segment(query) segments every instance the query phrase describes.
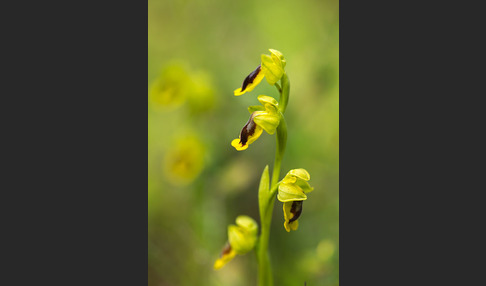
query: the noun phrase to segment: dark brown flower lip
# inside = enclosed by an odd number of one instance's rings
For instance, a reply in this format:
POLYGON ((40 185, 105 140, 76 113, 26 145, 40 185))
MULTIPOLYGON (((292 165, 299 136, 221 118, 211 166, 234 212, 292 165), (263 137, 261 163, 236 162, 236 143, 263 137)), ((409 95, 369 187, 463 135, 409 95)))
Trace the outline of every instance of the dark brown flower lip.
POLYGON ((250 118, 243 128, 242 129, 240 133, 240 142, 238 142, 242 145, 244 145, 247 143, 249 136, 253 135, 255 133, 256 125, 253 120, 255 112, 253 112, 250 117, 250 118))
POLYGON ((223 249, 220 256, 221 257, 230 253, 232 249, 231 245, 228 243, 227 242, 223 249))
POLYGON ((248 85, 248 84, 253 83, 254 80, 258 74, 261 70, 261 65, 259 65, 256 69, 249 74, 244 80, 244 81, 242 85, 241 91, 244 91, 248 85))
POLYGON ((290 223, 298 219, 300 216, 302 212, 303 208, 303 201, 293 201, 290 212, 295 215, 289 220, 289 224, 290 223))

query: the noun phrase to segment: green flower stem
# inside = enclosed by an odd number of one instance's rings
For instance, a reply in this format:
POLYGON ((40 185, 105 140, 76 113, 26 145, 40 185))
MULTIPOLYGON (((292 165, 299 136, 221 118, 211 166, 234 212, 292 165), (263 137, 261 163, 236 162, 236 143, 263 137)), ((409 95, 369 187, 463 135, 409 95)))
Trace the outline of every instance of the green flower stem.
POLYGON ((287 135, 287 127, 285 119, 282 115, 277 131, 276 139, 276 154, 272 174, 272 179, 270 191, 264 196, 264 199, 260 200, 260 204, 265 204, 260 208, 261 228, 261 232, 257 251, 257 255, 259 263, 259 286, 273 286, 273 279, 268 249, 271 222, 275 199, 277 193, 277 189, 282 159, 285 151, 287 135))
POLYGON ((270 261, 268 250, 269 239, 270 233, 270 228, 274 203, 275 193, 271 197, 270 203, 265 207, 265 213, 261 215, 261 232, 258 247, 257 253, 258 263, 258 286, 273 286, 273 279, 270 261))
POLYGON ((286 146, 287 136, 287 127, 285 119, 283 115, 282 113, 279 125, 277 128, 276 141, 276 153, 273 170, 272 173, 271 189, 278 183, 279 179, 281 163, 285 150, 286 146))
POLYGON ((280 93, 279 108, 283 115, 285 111, 288 103, 289 97, 290 85, 288 77, 286 73, 285 71, 281 79, 281 90, 278 85, 277 89, 278 89, 280 93))

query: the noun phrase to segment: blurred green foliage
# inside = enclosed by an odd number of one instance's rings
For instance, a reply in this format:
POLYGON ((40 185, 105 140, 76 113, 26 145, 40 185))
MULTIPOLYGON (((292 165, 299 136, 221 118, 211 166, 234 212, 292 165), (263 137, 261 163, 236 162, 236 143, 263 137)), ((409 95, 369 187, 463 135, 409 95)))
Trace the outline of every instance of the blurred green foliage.
POLYGON ((256 285, 257 267, 253 252, 237 257, 220 270, 214 271, 212 267, 227 240, 227 227, 239 215, 247 215, 259 222, 257 193, 259 178, 266 164, 272 166, 275 150, 275 138, 265 133, 245 151, 238 152, 229 144, 238 135, 249 116, 247 106, 258 104, 257 96, 263 94, 278 98, 278 91, 264 82, 249 93, 236 98, 232 92, 240 86, 243 79, 260 64, 260 55, 272 48, 281 51, 287 60, 286 70, 290 80, 290 99, 285 115, 288 126, 287 150, 282 163, 281 179, 290 169, 303 168, 309 171, 314 192, 304 204, 297 231, 288 233, 284 230, 282 204, 276 200, 273 216, 270 243, 270 249, 275 285, 339 285, 339 27, 339 4, 337 0, 271 1, 230 1, 214 0, 178 1, 148 0, 148 277, 149 285, 256 285))

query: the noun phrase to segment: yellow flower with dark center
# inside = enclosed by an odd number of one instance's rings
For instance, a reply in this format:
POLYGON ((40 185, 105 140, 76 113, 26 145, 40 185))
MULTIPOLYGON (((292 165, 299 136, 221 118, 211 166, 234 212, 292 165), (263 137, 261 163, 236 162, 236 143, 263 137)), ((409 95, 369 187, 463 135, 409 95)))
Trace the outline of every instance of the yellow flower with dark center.
POLYGON ((204 158, 206 151, 200 139, 194 135, 192 135, 187 137, 179 138, 167 152, 163 162, 163 170, 165 175, 172 184, 179 185, 186 185, 192 182, 196 178, 198 177, 204 167, 204 158))
POLYGON ((237 254, 242 255, 252 250, 255 246, 257 239, 258 226, 256 222, 250 216, 241 215, 236 218, 236 225, 228 225, 228 242, 223 249, 219 259, 217 259, 214 265, 214 269, 216 270, 221 268, 235 257, 237 254))
POLYGON ((234 95, 238 96, 251 91, 261 82, 264 76, 269 84, 274 85, 281 78, 285 71, 284 69, 286 64, 285 60, 282 53, 278 51, 273 49, 269 49, 271 55, 261 54, 261 64, 244 79, 242 86, 234 91, 234 95))
POLYGON ((183 64, 173 64, 166 67, 163 71, 160 76, 155 79, 150 88, 149 97, 149 101, 152 107, 159 110, 178 107, 187 100, 189 89, 188 83, 190 79, 189 73, 183 64))
POLYGON ((233 140, 230 144, 239 151, 246 150, 251 143, 258 139, 264 130, 271 135, 274 134, 280 122, 280 113, 278 109, 278 102, 274 98, 264 95, 259 95, 258 99, 262 105, 260 106, 250 106, 248 110, 251 114, 249 120, 242 129, 238 138, 233 140))
POLYGON ((278 187, 278 193, 277 197, 279 201, 283 202, 284 220, 285 218, 284 226, 287 232, 291 230, 297 230, 298 226, 298 219, 302 213, 303 205, 303 201, 307 199, 307 194, 315 189, 306 182, 310 180, 310 174, 304 169, 300 168, 301 169, 294 169, 288 172, 284 178, 280 183, 278 187))

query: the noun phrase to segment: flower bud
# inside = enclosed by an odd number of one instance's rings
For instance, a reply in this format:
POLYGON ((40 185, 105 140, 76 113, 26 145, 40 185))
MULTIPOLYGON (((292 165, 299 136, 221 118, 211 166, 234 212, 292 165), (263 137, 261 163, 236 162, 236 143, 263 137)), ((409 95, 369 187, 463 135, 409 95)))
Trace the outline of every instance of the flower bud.
POLYGON ((255 220, 254 220, 248 216, 243 215, 236 217, 236 225, 228 225, 228 242, 223 249, 219 259, 215 261, 214 268, 216 270, 221 268, 227 263, 233 259, 237 254, 241 255, 246 253, 250 251, 255 247, 257 239, 258 226, 255 220))
POLYGON ((269 49, 271 56, 263 54, 261 56, 261 60, 262 64, 261 65, 262 71, 269 84, 273 85, 280 80, 284 72, 284 68, 286 64, 285 60, 282 53, 278 51, 273 49, 269 49))
POLYGON ((234 95, 239 96, 247 92, 251 91, 262 81, 264 76, 269 84, 273 85, 282 78, 285 71, 286 60, 281 52, 273 49, 269 49, 272 55, 261 54, 261 64, 244 79, 242 86, 234 90, 234 95))
POLYGON ((271 135, 274 134, 280 122, 281 116, 278 107, 278 102, 272 97, 264 95, 259 95, 258 99, 263 106, 251 106, 247 109, 251 112, 250 118, 240 132, 239 138, 232 140, 231 145, 238 151, 246 150, 250 144, 258 139, 264 130, 271 135))
POLYGON ((238 216, 236 220, 236 225, 230 225, 228 228, 228 239, 230 244, 237 254, 244 254, 248 252, 253 249, 256 243, 258 227, 256 222, 251 218, 247 216, 238 216))
POLYGON ((303 200, 307 199, 306 193, 312 192, 313 188, 306 182, 311 179, 309 173, 305 169, 299 168, 301 169, 294 169, 288 172, 287 174, 281 182, 278 188, 279 192, 277 197, 279 201, 284 202, 303 200))
POLYGON ((311 179, 309 173, 305 169, 299 168, 301 169, 294 169, 288 172, 284 178, 280 183, 278 187, 278 192, 277 199, 283 203, 284 220, 285 218, 284 226, 287 232, 291 230, 297 230, 298 226, 298 219, 301 215, 303 207, 303 201, 307 199, 306 193, 312 192, 313 188, 306 182, 311 179))

